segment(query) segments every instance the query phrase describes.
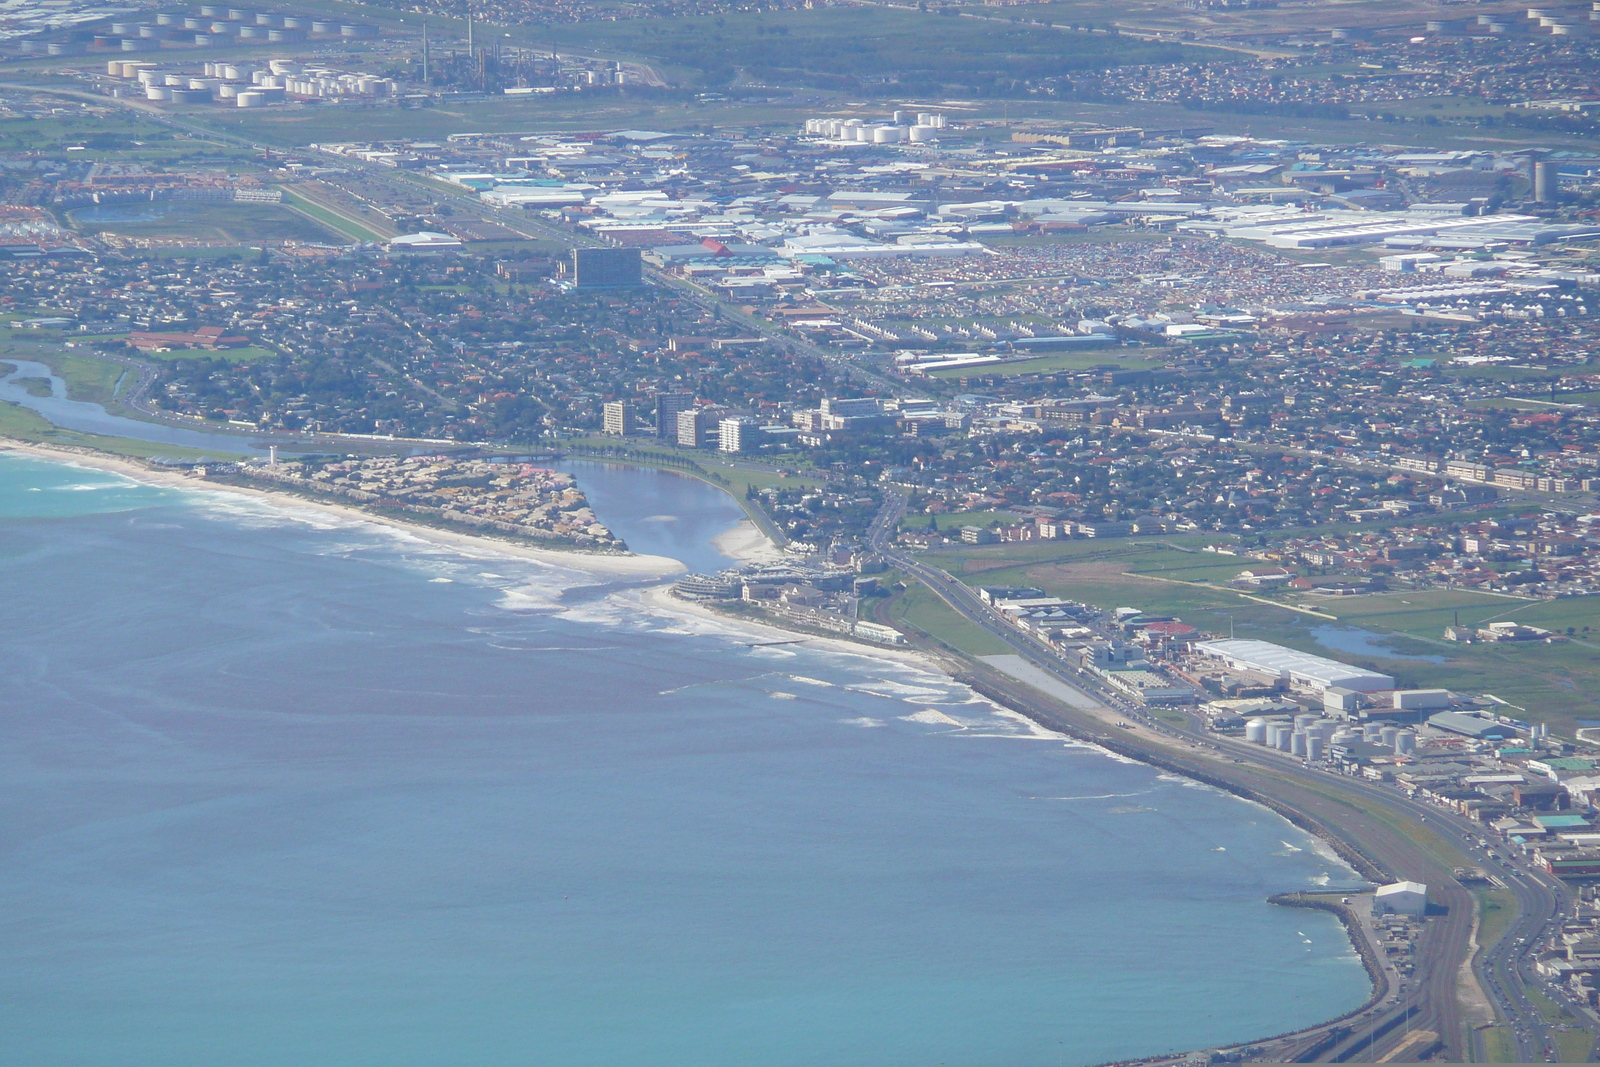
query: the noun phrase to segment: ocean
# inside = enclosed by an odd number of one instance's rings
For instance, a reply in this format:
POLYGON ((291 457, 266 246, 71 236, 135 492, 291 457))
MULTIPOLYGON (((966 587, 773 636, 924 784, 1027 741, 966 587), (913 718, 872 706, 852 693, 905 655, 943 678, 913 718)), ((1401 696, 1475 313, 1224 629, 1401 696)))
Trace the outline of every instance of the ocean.
MULTIPOLYGON (((218 491, 150 487, 112 473, 0 454, 0 637, 9 664, 0 717, 0 1057, 16 1067, 355 1067, 610 1067, 1072 1065, 1246 1040, 1318 1021, 1359 1005, 1369 988, 1362 966, 1331 916, 1267 905, 1270 893, 1354 881, 1351 872, 1288 822, 1236 798, 1045 732, 919 665, 669 611, 634 579, 443 544, 372 523, 218 491)), ((634 545, 708 570, 722 561, 707 540, 739 519, 721 492, 671 474, 577 467, 600 517, 634 545)))

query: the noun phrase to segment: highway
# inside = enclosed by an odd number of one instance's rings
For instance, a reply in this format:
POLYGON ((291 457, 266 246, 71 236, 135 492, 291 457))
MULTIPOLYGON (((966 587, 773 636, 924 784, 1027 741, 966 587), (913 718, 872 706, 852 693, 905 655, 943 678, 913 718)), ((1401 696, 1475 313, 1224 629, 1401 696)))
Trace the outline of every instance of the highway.
MULTIPOLYGON (((1122 737, 1108 737, 1108 723, 1086 712, 1041 704, 1006 679, 989 679, 1043 720, 1195 777, 1271 803, 1345 849, 1352 862, 1373 876, 1426 881, 1441 912, 1429 919, 1417 950, 1414 980, 1385 975, 1376 1002, 1351 1018, 1266 1044, 1277 1060, 1358 1061, 1396 1051, 1410 1031, 1425 1030, 1439 1034, 1439 1056, 1458 1061, 1474 1057, 1467 1028, 1491 1021, 1464 1015, 1459 986, 1481 986, 1489 1010, 1513 1030, 1519 1059, 1531 1061, 1555 1058, 1554 1036, 1527 992, 1537 981, 1528 968, 1528 956, 1549 934, 1550 924, 1569 908, 1569 895, 1557 881, 1502 855, 1484 855, 1474 824, 1387 788, 1314 770, 1256 746, 1220 744, 1193 723, 1183 728, 1155 719, 1068 666, 1048 648, 1000 620, 969 587, 946 572, 894 549, 892 539, 906 504, 904 492, 885 485, 885 503, 869 530, 869 544, 893 565, 924 583, 955 611, 994 636, 1028 662, 1136 725, 1122 737), (1508 891, 1516 911, 1503 936, 1473 958, 1474 900, 1452 875, 1452 866, 1487 865, 1508 891), (1435 831, 1447 854, 1419 849, 1414 837, 1424 823, 1435 831)), ((687 282, 657 274, 657 280, 711 304, 746 327, 899 394, 906 389, 839 355, 792 337, 687 282)), ((13 88, 122 104, 154 120, 197 137, 260 149, 270 147, 193 124, 139 102, 44 86, 9 85, 13 88)), ((569 244, 599 243, 523 214, 512 215, 471 199, 474 212, 520 231, 569 244)), ((359 166, 372 180, 413 189, 418 184, 385 168, 340 157, 343 166, 359 166)), ((123 401, 153 416, 141 403, 149 386, 149 366, 134 360, 118 360, 141 374, 123 401)), ((1555 999, 1561 994, 1539 983, 1540 992, 1555 999)))
MULTIPOLYGON (((1284 813, 1299 813, 1301 825, 1345 846, 1349 858, 1370 877, 1428 883, 1433 909, 1415 950, 1413 977, 1406 979, 1387 965, 1374 1001, 1352 1017, 1260 1045, 1267 1059, 1296 1062, 1367 1062, 1395 1051, 1397 1060, 1417 1058, 1431 1049, 1406 1040, 1415 1031, 1438 1034, 1437 1058, 1464 1062, 1482 1055, 1469 1031, 1498 1022, 1511 1027, 1520 1061, 1556 1059, 1552 1032, 1528 995, 1530 953, 1551 934, 1551 924, 1568 910, 1570 896, 1556 878, 1524 867, 1505 850, 1480 846, 1481 827, 1443 809, 1409 798, 1397 789, 1316 770, 1263 747, 1216 739, 1193 721, 1181 728, 1154 718, 1067 665, 1047 647, 998 618, 969 587, 946 572, 896 549, 891 542, 907 503, 904 491, 886 484, 884 504, 868 531, 869 545, 894 566, 924 583, 955 611, 1006 644, 1028 662, 1119 715, 1131 726, 1124 737, 1109 736, 1107 721, 1081 711, 1042 703, 1010 686, 1006 694, 1048 723, 1099 740, 1118 750, 1268 802, 1284 813), (1516 910, 1502 937, 1481 952, 1474 952, 1475 900, 1452 874, 1458 866, 1486 866, 1508 890, 1516 910), (1426 851, 1417 844, 1418 835, 1432 835, 1426 851)), ((1561 994, 1541 984, 1545 996, 1561 994)))

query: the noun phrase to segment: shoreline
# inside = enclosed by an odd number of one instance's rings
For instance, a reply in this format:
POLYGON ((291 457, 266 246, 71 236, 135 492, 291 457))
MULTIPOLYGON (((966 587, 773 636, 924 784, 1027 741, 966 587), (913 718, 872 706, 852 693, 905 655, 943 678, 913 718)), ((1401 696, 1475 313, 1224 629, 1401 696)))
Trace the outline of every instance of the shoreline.
POLYGON ((683 563, 669 557, 634 554, 607 554, 539 547, 463 531, 459 532, 370 512, 352 505, 320 500, 287 491, 203 480, 144 464, 139 460, 86 449, 39 444, 0 437, 0 453, 12 453, 121 475, 156 487, 233 494, 265 502, 291 512, 296 507, 329 516, 381 526, 455 549, 513 556, 554 567, 562 567, 608 577, 655 577, 663 580, 684 571, 683 563))
MULTIPOLYGON (((96 451, 0 438, 0 451, 116 474, 159 488, 230 493, 254 499, 292 515, 296 508, 348 521, 384 527, 475 558, 490 555, 508 556, 600 577, 637 579, 634 590, 648 607, 670 617, 714 624, 726 637, 748 636, 752 647, 769 644, 803 644, 811 649, 895 663, 964 687, 1002 711, 1067 741, 1092 747, 1108 757, 1136 762, 1159 772, 1174 774, 1263 807, 1325 844, 1359 876, 1366 877, 1379 866, 1348 843, 1327 835, 1314 819, 1287 804, 1170 758, 1165 750, 1177 747, 1149 738, 1099 734, 1061 716, 1047 713, 1006 689, 1032 686, 987 664, 948 650, 881 646, 839 635, 823 635, 787 625, 781 618, 754 619, 717 611, 714 607, 674 596, 666 580, 688 569, 679 561, 665 556, 615 555, 536 547, 465 531, 458 532, 372 513, 352 505, 323 501, 282 490, 202 480, 146 464, 140 460, 96 451), (979 676, 985 672, 995 674, 998 686, 979 676)), ((747 517, 710 541, 717 550, 740 564, 780 560, 786 555, 747 517)), ((1369 1008, 1385 992, 1374 983, 1373 991, 1360 1007, 1266 1041, 1318 1031, 1369 1008)), ((1115 727, 1098 709, 1076 709, 1104 729, 1115 727)), ((1365 946, 1342 921, 1355 952, 1365 961, 1365 946)), ((1129 1063, 1173 1059, 1172 1053, 1154 1053, 1129 1063)), ((1235 1048, 1256 1042, 1252 1040, 1224 1047, 1235 1048)), ((1037 695, 1061 703, 1046 691, 1037 695)))

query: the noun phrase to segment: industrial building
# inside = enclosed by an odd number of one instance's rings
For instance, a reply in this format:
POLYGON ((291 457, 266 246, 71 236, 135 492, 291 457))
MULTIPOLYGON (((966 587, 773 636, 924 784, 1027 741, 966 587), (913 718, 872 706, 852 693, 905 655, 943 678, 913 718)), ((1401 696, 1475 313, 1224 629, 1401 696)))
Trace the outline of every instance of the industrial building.
POLYGON ((1223 660, 1230 667, 1276 676, 1292 685, 1298 685, 1320 692, 1335 687, 1358 692, 1369 692, 1394 689, 1393 677, 1259 640, 1239 639, 1223 639, 1196 643, 1194 647, 1197 652, 1223 660))
POLYGON ((1515 728, 1485 715, 1451 711, 1445 711, 1428 717, 1429 725, 1444 731, 1481 740, 1501 740, 1516 737, 1518 732, 1515 728))
POLYGON ((637 248, 577 248, 572 253, 572 275, 574 287, 580 289, 637 287, 643 285, 641 253, 637 248))
POLYGON ((448 234, 429 231, 423 231, 416 233, 399 235, 387 243, 387 250, 392 253, 415 254, 435 254, 447 252, 460 252, 463 246, 460 240, 448 234))
POLYGON ((1372 910, 1374 915, 1397 914, 1420 918, 1425 915, 1427 904, 1427 885, 1411 881, 1402 881, 1378 888, 1374 894, 1372 910))

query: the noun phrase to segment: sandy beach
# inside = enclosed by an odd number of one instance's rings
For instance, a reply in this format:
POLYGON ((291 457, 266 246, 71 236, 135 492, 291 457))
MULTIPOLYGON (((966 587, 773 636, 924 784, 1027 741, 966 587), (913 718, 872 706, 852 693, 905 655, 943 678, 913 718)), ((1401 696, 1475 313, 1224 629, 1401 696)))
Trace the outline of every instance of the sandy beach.
MULTIPOLYGON (((745 634, 762 643, 792 641, 813 648, 889 661, 950 677, 952 668, 925 652, 876 645, 841 637, 830 637, 784 628, 780 622, 737 618, 674 596, 665 581, 685 571, 682 562, 665 556, 615 555, 546 549, 374 515, 354 506, 308 499, 297 494, 204 481, 191 475, 150 467, 140 462, 104 453, 1 439, 0 450, 122 475, 145 484, 189 491, 229 493, 253 498, 292 514, 295 510, 388 527, 468 555, 483 557, 515 557, 606 578, 659 579, 661 584, 637 591, 649 608, 664 614, 714 623, 720 628, 745 634)), ((739 563, 776 562, 787 557, 747 518, 711 541, 718 551, 739 563)))
POLYGON ((291 513, 297 509, 391 528, 467 554, 510 556, 606 577, 669 578, 685 569, 676 559, 636 554, 618 555, 550 549, 379 516, 353 506, 308 499, 296 494, 205 481, 187 474, 153 468, 140 462, 99 452, 0 439, 0 450, 117 474, 151 485, 193 491, 230 493, 257 499, 291 513))
POLYGON ((781 561, 786 558, 784 552, 775 545, 749 518, 740 521, 735 527, 712 539, 711 543, 719 552, 741 563, 764 563, 781 561))
POLYGON ((664 613, 714 623, 721 627, 746 633, 763 643, 790 642, 813 648, 890 661, 939 674, 947 678, 952 677, 952 670, 927 653, 917 650, 878 645, 843 637, 825 636, 783 627, 780 620, 766 621, 724 614, 702 603, 682 599, 674 595, 669 586, 662 584, 643 591, 644 600, 650 606, 664 613))

